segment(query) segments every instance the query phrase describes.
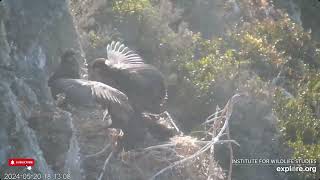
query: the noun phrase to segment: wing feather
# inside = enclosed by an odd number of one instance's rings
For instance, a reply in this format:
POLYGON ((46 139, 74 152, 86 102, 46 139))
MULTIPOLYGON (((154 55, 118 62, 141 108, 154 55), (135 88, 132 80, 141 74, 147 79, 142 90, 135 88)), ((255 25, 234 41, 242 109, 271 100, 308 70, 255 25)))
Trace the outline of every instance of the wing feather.
POLYGON ((54 88, 58 89, 59 93, 65 93, 67 97, 73 102, 78 104, 83 103, 83 105, 87 105, 94 102, 103 105, 113 104, 118 105, 127 109, 128 110, 133 110, 128 100, 127 95, 117 89, 97 81, 92 81, 81 79, 57 79, 53 84, 54 88))
POLYGON ((107 64, 144 64, 144 62, 142 58, 137 54, 135 53, 123 44, 122 44, 119 42, 112 41, 111 44, 108 44, 106 50, 107 48, 107 55, 108 59, 109 63, 107 64))

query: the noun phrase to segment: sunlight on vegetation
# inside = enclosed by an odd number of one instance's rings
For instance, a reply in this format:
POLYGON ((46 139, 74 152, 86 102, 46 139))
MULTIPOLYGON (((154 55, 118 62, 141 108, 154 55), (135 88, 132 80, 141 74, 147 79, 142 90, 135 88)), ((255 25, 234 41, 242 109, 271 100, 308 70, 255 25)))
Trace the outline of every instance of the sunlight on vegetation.
MULTIPOLYGON (((202 19, 198 17, 201 12, 193 12, 191 8, 202 5, 209 6, 211 1, 204 0, 199 2, 192 0, 163 1, 151 0, 121 0, 112 2, 112 13, 116 19, 130 19, 126 22, 122 21, 116 21, 116 27, 131 27, 122 31, 125 36, 133 32, 134 38, 129 40, 148 62, 158 67, 169 80, 174 79, 170 84, 176 93, 172 98, 174 111, 180 108, 189 113, 180 113, 182 121, 188 119, 187 129, 193 129, 200 121, 194 117, 201 117, 215 106, 221 104, 234 92, 247 92, 255 99, 255 103, 268 104, 271 110, 275 115, 276 127, 281 137, 281 143, 287 145, 291 149, 283 154, 290 154, 293 158, 320 159, 320 53, 319 44, 312 36, 311 32, 305 29, 284 11, 277 10, 273 11, 268 8, 271 2, 267 1, 252 2, 241 0, 236 4, 227 1, 223 7, 227 6, 228 11, 220 18, 221 22, 227 21, 229 11, 234 11, 238 8, 242 10, 241 19, 231 26, 225 26, 225 31, 218 36, 213 34, 210 38, 205 38, 202 33, 194 30, 194 26, 202 19), (220 97, 222 93, 224 97, 220 97)), ((95 47, 99 44, 105 44, 107 40, 97 32, 89 32, 91 46, 95 47)))
POLYGON ((130 14, 141 13, 144 9, 152 7, 149 0, 120 0, 118 1, 114 1, 113 7, 113 11, 117 12, 124 15, 125 14, 130 14))

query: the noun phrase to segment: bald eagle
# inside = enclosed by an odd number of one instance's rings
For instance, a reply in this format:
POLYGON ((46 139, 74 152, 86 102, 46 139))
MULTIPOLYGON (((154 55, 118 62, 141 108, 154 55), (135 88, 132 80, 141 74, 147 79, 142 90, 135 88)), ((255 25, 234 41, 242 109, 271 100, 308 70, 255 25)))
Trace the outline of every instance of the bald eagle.
POLYGON ((75 57, 75 53, 71 50, 67 50, 62 56, 60 65, 57 70, 54 74, 49 80, 48 84, 51 88, 52 94, 54 97, 60 93, 64 93, 66 97, 66 102, 73 105, 78 106, 95 106, 100 105, 105 111, 103 119, 107 119, 107 126, 111 126, 117 128, 124 128, 128 126, 129 119, 133 116, 134 112, 128 100, 128 97, 122 92, 108 85, 95 81, 91 81, 83 79, 80 79, 80 67, 78 62, 75 57), (111 118, 106 118, 108 114, 111 118))
POLYGON ((133 106, 141 111, 160 114, 161 110, 161 107, 165 101, 167 92, 163 74, 158 69, 151 65, 145 63, 141 57, 119 42, 113 42, 107 46, 107 59, 103 58, 94 59, 89 68, 89 79, 109 84, 125 93, 128 97, 132 105, 133 106))

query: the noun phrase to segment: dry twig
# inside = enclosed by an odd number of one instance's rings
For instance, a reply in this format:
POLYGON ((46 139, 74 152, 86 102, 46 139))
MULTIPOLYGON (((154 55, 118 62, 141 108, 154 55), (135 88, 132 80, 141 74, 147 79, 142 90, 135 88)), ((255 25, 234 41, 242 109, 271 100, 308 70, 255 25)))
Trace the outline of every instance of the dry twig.
MULTIPOLYGON (((214 175, 214 164, 215 166, 214 159, 214 145, 212 145, 210 151, 209 168, 209 174, 207 180, 210 180, 211 177, 213 177, 213 180, 216 180, 216 177, 214 175)), ((217 121, 213 123, 213 129, 211 135, 212 133, 212 141, 215 138, 217 129, 217 123, 218 125, 217 121)), ((215 118, 212 119, 218 119, 218 113, 216 112, 221 112, 219 106, 217 106, 216 109, 215 118)), ((206 122, 210 121, 209 120, 208 117, 206 122)))

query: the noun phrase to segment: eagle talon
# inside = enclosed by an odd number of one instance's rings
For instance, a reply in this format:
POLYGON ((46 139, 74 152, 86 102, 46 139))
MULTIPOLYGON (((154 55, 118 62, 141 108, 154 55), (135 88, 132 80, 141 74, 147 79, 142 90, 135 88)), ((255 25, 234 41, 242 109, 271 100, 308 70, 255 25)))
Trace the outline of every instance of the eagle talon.
POLYGON ((119 143, 123 137, 124 136, 124 132, 120 129, 110 128, 109 127, 107 131, 109 136, 111 140, 112 148, 114 152, 118 152, 119 148, 121 148, 119 144, 119 143))

